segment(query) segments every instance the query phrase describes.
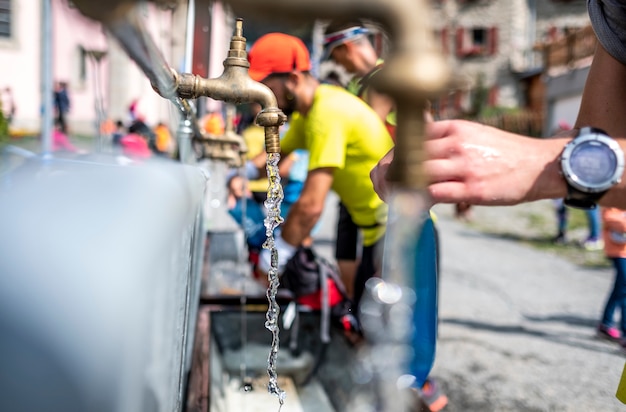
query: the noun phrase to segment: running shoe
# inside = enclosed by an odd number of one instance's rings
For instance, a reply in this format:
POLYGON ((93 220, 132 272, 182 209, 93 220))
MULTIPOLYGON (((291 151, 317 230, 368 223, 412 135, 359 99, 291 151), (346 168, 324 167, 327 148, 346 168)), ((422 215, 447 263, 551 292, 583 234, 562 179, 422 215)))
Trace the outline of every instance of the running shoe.
MULTIPOLYGON (((620 341, 621 337, 621 334, 618 329, 614 327, 610 327, 602 324, 600 324, 597 329, 596 333, 598 338, 606 339, 612 341, 620 341)), ((623 339, 621 343, 625 342, 623 339)))
POLYGON ((433 412, 437 412, 443 410, 448 403, 448 399, 445 395, 441 390, 437 382, 433 378, 428 378, 421 388, 421 393, 423 401, 427 404, 428 408, 433 412))
POLYGON ((597 239, 589 238, 583 242, 583 246, 585 250, 590 251, 598 251, 603 249, 604 247, 604 241, 601 239, 597 239))

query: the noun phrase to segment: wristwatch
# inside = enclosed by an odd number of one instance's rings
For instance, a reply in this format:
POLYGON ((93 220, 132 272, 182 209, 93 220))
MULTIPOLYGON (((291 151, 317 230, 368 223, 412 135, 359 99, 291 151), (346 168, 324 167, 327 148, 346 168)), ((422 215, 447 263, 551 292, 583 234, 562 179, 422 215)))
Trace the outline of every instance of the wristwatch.
POLYGON ((565 146, 560 159, 562 173, 566 182, 568 191, 563 203, 569 206, 584 209, 592 209, 596 207, 596 202, 612 187, 620 182, 624 169, 624 154, 617 142, 610 137, 601 129, 590 127, 582 127, 574 139, 565 146))

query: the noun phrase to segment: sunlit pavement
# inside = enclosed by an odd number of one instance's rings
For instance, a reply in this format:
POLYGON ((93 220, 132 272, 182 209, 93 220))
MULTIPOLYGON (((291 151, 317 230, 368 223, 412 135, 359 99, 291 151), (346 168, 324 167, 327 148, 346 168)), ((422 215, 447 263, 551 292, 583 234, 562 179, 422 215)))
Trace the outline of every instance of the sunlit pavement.
MULTIPOLYGON (((432 374, 441 383, 450 401, 445 411, 613 411, 626 409, 614 396, 626 357, 615 343, 595 339, 595 328, 613 279, 611 268, 592 269, 580 267, 549 252, 537 250, 512 240, 486 235, 453 218, 452 205, 439 205, 435 207, 441 239, 440 321, 437 354, 432 374)), ((316 237, 316 248, 322 255, 333 257, 337 198, 331 194, 316 237)), ((499 208, 492 213, 507 213, 507 209, 499 208)))

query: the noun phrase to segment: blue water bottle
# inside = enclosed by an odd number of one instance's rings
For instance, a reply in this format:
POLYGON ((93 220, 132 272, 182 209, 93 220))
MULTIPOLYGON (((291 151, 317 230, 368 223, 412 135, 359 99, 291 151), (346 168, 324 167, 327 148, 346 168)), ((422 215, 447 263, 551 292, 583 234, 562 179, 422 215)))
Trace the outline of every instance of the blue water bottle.
POLYGON ((430 215, 423 223, 418 239, 416 252, 408 255, 414 257, 413 267, 414 271, 412 282, 416 297, 415 305, 413 309, 413 327, 412 346, 414 355, 409 365, 409 373, 414 376, 416 380, 414 386, 421 388, 431 371, 435 358, 438 318, 438 294, 437 290, 438 266, 438 243, 436 229, 432 218, 430 215))

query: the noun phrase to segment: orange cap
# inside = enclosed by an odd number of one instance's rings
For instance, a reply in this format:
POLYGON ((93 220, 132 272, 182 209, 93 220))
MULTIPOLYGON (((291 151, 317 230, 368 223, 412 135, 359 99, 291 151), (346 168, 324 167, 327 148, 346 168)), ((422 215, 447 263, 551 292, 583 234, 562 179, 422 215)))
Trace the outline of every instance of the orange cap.
POLYGON ((248 59, 250 63, 249 74, 251 78, 257 81, 261 81, 271 74, 276 73, 288 73, 295 70, 300 71, 309 71, 311 67, 309 52, 304 43, 299 38, 289 35, 281 33, 269 33, 259 38, 252 46, 248 54, 248 59))

